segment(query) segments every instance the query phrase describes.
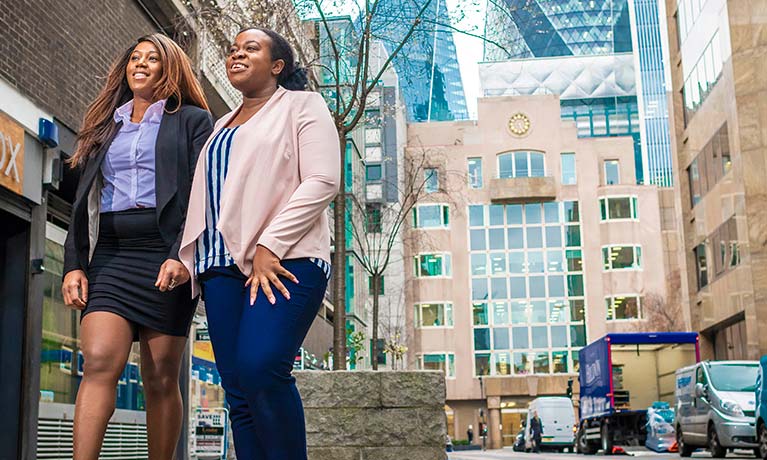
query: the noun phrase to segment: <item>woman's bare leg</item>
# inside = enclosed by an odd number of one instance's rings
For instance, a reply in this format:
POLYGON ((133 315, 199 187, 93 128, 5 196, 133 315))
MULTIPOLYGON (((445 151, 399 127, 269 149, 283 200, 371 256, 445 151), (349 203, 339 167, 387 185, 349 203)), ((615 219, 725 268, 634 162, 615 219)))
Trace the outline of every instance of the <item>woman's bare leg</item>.
POLYGON ((170 336, 143 327, 140 333, 141 349, 141 370, 146 400, 147 418, 147 428, 150 460, 167 460, 172 458, 181 432, 183 417, 183 408, 179 382, 181 361, 187 342, 187 337, 170 336))
POLYGON ((82 319, 81 336, 81 347, 84 357, 84 375, 77 394, 74 424, 74 460, 97 460, 100 452, 108 422, 115 409, 117 382, 124 368, 130 352, 133 336, 133 331, 130 322, 114 313, 96 311, 88 314, 82 319))

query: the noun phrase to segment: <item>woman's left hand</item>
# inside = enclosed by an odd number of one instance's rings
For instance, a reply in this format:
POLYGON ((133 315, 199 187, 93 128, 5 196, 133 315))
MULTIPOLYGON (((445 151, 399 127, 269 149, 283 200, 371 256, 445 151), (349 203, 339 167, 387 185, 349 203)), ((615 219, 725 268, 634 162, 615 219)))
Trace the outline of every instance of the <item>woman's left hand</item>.
POLYGON ((163 264, 160 269, 155 285, 160 291, 164 292, 172 290, 172 289, 189 281, 190 277, 189 273, 185 266, 179 261, 171 259, 167 259, 163 264))
POLYGON ((259 286, 271 304, 275 304, 276 299, 272 290, 272 285, 283 294, 286 299, 290 300, 290 295, 287 289, 278 277, 283 276, 298 284, 297 278, 290 272, 281 265, 280 260, 274 253, 267 248, 259 245, 253 260, 253 266, 251 275, 246 282, 245 287, 250 286, 250 305, 254 305, 259 286))

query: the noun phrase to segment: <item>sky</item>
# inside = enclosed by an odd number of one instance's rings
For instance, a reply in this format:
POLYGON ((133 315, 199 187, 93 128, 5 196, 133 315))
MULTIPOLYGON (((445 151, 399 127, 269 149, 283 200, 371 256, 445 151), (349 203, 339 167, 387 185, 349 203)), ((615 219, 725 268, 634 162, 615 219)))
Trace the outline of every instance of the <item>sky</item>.
MULTIPOLYGON (((477 119, 477 99, 480 95, 480 88, 478 62, 482 62, 483 50, 483 43, 481 39, 459 32, 455 32, 454 37, 469 115, 471 119, 477 119)), ((469 32, 481 36, 484 31, 486 0, 446 0, 452 17, 460 17, 464 19, 453 25, 460 30, 469 32)))

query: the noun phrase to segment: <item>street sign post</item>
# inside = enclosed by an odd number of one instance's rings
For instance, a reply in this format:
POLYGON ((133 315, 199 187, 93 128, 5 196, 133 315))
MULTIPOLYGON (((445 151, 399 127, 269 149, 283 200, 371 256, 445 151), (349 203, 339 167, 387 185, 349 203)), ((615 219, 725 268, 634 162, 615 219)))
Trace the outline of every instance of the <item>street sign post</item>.
POLYGON ((205 458, 226 459, 228 423, 228 410, 224 408, 206 409, 198 408, 195 415, 194 446, 194 452, 196 457, 201 459, 205 458))

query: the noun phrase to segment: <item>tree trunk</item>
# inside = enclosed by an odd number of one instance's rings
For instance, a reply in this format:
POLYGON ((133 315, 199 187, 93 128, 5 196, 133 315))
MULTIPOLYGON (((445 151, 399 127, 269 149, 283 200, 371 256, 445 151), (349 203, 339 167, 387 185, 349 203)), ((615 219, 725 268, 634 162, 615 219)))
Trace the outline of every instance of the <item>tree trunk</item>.
POLYGON ((374 274, 372 278, 373 312, 372 323, 372 353, 371 361, 373 370, 378 370, 378 346, 379 304, 379 292, 380 274, 374 274))
POLYGON ((346 163, 346 137, 343 131, 338 131, 341 160, 340 183, 339 193, 334 200, 334 251, 332 260, 333 270, 332 296, 334 307, 333 330, 333 370, 346 370, 346 298, 345 294, 346 284, 346 233, 345 229, 346 197, 345 177, 346 163))

